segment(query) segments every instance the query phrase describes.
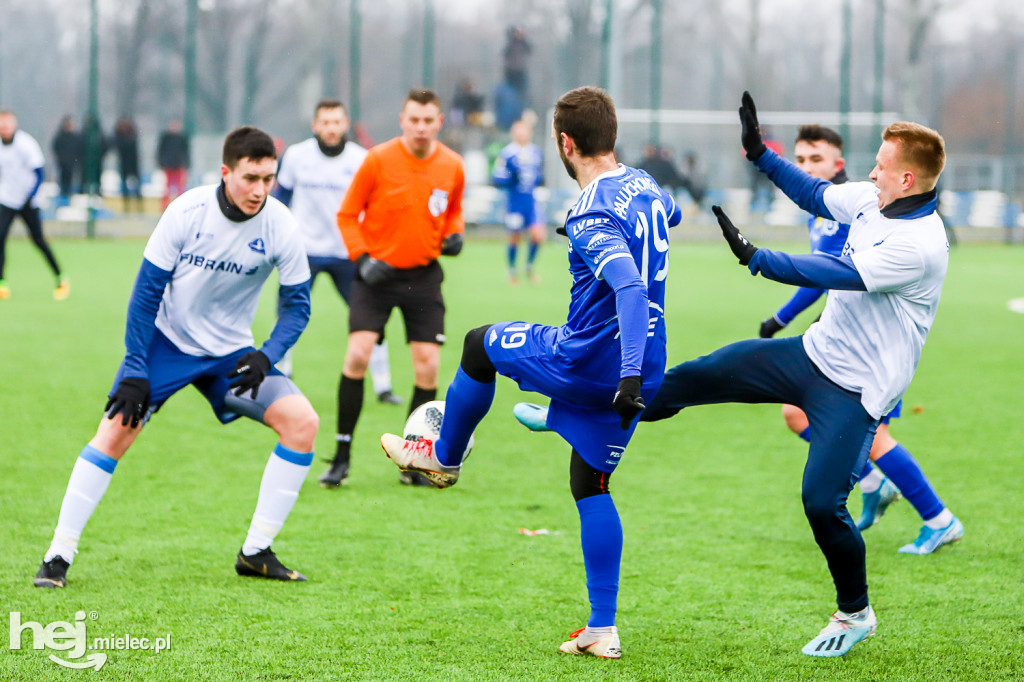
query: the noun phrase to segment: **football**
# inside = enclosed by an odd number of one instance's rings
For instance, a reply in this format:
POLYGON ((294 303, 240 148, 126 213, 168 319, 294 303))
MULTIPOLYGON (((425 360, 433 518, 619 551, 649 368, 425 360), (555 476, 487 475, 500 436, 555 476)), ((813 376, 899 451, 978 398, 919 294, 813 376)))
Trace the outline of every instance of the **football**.
MULTIPOLYGON (((444 417, 445 401, 435 400, 423 404, 411 413, 404 427, 403 436, 406 440, 416 440, 420 438, 425 438, 436 441, 440 434, 441 423, 444 417)), ((471 435, 461 461, 467 460, 474 444, 474 436, 471 435)))

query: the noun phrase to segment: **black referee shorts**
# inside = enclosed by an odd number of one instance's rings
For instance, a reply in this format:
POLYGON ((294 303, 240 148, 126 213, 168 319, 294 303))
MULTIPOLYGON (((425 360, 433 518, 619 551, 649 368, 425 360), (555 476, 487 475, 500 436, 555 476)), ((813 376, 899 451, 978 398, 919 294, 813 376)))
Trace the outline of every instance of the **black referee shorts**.
POLYGON ((406 342, 426 342, 441 345, 445 342, 444 325, 445 306, 440 288, 444 277, 440 264, 435 261, 423 267, 397 270, 391 279, 375 287, 370 287, 357 275, 353 283, 349 305, 349 332, 366 331, 378 332, 384 328, 393 309, 397 307, 401 312, 406 331, 406 342))

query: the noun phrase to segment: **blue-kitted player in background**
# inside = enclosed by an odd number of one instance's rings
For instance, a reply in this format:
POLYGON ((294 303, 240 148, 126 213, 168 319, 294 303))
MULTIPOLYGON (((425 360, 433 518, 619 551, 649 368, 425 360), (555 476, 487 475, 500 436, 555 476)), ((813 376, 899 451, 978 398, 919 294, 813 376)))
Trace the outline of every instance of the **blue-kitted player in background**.
POLYGON ((495 162, 492 179, 495 186, 505 189, 507 194, 505 224, 508 235, 508 276, 511 284, 518 283, 516 264, 519 243, 524 232, 528 232, 530 240, 528 248, 525 269, 527 278, 534 284, 539 283, 539 277, 533 269, 540 243, 545 239, 545 228, 544 215, 538 208, 535 189, 544 184, 543 169, 543 154, 539 146, 532 142, 533 127, 523 119, 512 124, 510 131, 513 141, 504 147, 495 162))
POLYGON ((617 164, 614 153, 618 125, 613 103, 604 91, 586 86, 566 93, 556 104, 553 123, 555 139, 566 170, 584 191, 567 218, 569 268, 573 278, 567 323, 558 327, 522 322, 503 322, 472 329, 466 336, 460 367, 446 394, 446 409, 438 440, 406 441, 399 435, 383 434, 381 445, 401 469, 423 472, 441 489, 457 482, 468 440, 493 403, 497 373, 513 378, 523 390, 537 391, 551 398, 549 425, 571 445, 570 486, 580 515, 582 545, 591 609, 588 623, 559 648, 566 653, 619 659, 621 651, 615 620, 623 530, 607 485, 636 427, 636 418, 661 385, 666 360, 664 306, 668 260, 668 228, 678 223, 682 214, 671 197, 646 172, 617 164))
MULTIPOLYGON (((909 554, 930 554, 939 548, 941 536, 936 532, 948 526, 953 517, 940 499, 913 455, 890 435, 890 420, 901 417, 902 400, 879 423, 867 461, 858 476, 862 494, 862 513, 856 524, 859 530, 866 530, 879 521, 891 504, 899 499, 902 491, 925 523, 915 541, 900 548, 898 552, 909 554)), ((804 125, 799 130, 794 148, 796 165, 814 178, 840 184, 847 181, 842 137, 832 129, 818 125, 804 125)), ((811 214, 808 223, 812 253, 841 257, 850 229, 849 224, 811 214)), ((760 324, 759 337, 769 338, 788 325, 794 318, 813 304, 825 293, 824 289, 801 286, 785 305, 760 324)), ((787 426, 804 440, 810 441, 810 424, 805 412, 795 405, 783 404, 782 413, 787 426)))

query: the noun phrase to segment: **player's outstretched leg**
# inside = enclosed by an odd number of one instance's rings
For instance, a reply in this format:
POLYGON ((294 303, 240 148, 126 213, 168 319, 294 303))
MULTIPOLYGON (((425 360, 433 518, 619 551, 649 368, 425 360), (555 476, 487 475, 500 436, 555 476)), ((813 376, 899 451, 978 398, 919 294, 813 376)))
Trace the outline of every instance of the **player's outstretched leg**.
POLYGON ((427 438, 409 442, 396 434, 383 434, 380 445, 402 471, 419 471, 439 488, 445 488, 455 484, 460 474, 462 459, 474 430, 489 410, 494 396, 497 371, 486 352, 484 344, 489 324, 470 331, 466 334, 460 366, 446 393, 445 415, 441 425, 440 435, 436 443, 427 438))
POLYGON ((313 461, 313 452, 297 452, 278 443, 268 461, 262 479, 256 508, 243 546, 236 558, 235 571, 242 576, 250 576, 289 581, 305 581, 306 577, 297 571, 289 569, 280 562, 271 549, 273 541, 285 522, 296 501, 301 487, 313 461))
POLYGON ((623 537, 621 522, 608 488, 610 473, 596 470, 574 449, 571 456, 570 469, 570 487, 577 506, 581 524, 581 541, 591 610, 587 625, 571 634, 569 639, 559 647, 562 653, 617 659, 621 657, 621 646, 615 622, 623 537))
POLYGON ((109 486, 118 461, 90 445, 85 445, 76 461, 68 483, 51 544, 43 559, 43 563, 33 581, 36 587, 53 588, 63 588, 66 583, 66 572, 74 559, 81 535, 90 517, 109 486))

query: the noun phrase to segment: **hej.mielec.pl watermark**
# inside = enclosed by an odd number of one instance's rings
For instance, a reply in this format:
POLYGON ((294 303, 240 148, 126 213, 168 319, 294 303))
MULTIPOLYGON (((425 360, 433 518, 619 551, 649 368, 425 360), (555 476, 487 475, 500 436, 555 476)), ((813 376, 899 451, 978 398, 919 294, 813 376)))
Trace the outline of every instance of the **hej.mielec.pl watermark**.
POLYGON ((55 621, 45 625, 32 621, 23 621, 21 612, 10 612, 9 648, 17 651, 30 644, 33 649, 47 649, 62 652, 61 656, 50 654, 48 658, 59 665, 69 668, 93 668, 98 671, 107 661, 106 650, 146 650, 158 653, 171 649, 171 633, 155 638, 135 637, 126 633, 88 639, 86 629, 87 620, 96 621, 99 617, 97 612, 77 611, 73 622, 55 621))

